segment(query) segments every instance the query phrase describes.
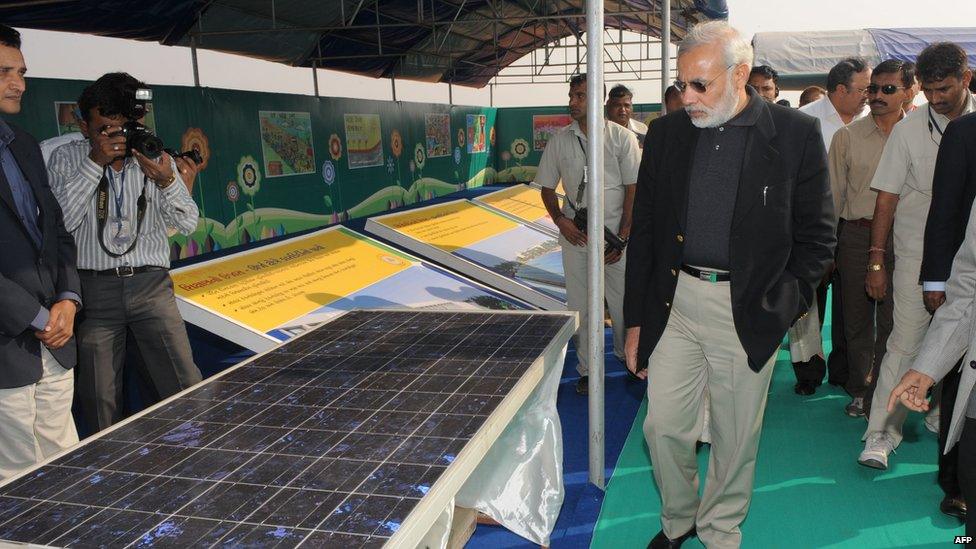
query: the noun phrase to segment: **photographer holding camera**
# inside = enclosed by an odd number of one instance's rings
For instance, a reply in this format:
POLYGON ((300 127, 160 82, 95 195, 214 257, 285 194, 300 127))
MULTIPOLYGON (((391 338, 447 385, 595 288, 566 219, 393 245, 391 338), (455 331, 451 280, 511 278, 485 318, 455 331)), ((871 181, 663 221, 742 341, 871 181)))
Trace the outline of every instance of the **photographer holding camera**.
POLYGON ((176 305, 169 269, 168 226, 186 235, 197 227, 198 210, 183 181, 196 175, 196 166, 183 157, 176 161, 162 149, 162 142, 139 123, 151 94, 145 85, 126 73, 108 73, 86 88, 78 101, 83 120, 79 123, 87 139, 63 145, 54 151, 48 164, 50 183, 64 213, 65 224, 76 240, 83 299, 86 305, 76 331, 79 349, 77 392, 88 426, 99 431, 122 419, 122 385, 127 333, 132 334, 144 360, 146 377, 161 399, 199 382, 202 376, 194 364, 184 324, 176 305))
MULTIPOLYGON (((559 229, 569 310, 578 312, 581 328, 587 325, 586 302, 587 298, 586 199, 586 145, 587 135, 586 74, 579 74, 570 79, 569 108, 573 123, 553 134, 543 153, 535 180, 542 188, 542 200, 550 216, 559 229), (561 179, 566 196, 565 204, 561 210, 555 190, 561 179)), ((630 231, 632 210, 641 155, 635 134, 621 125, 604 121, 601 129, 604 133, 604 238, 606 243, 605 296, 613 326, 615 355, 623 362, 625 333, 623 313, 623 303, 625 263, 623 253, 630 231)), ((576 337, 579 377, 576 387, 577 394, 586 394, 588 390, 587 342, 585 337, 576 337)))

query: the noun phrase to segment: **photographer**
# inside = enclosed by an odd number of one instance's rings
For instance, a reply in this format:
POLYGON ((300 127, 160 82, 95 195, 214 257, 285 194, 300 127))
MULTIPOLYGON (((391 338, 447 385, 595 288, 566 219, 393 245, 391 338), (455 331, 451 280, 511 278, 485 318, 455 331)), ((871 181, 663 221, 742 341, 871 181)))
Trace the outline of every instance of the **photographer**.
MULTIPOLYGON (((581 328, 587 325, 586 307, 587 291, 586 277, 587 259, 585 224, 585 177, 587 129, 586 74, 579 74, 570 79, 569 108, 573 123, 555 133, 548 143, 542 156, 535 180, 542 188, 542 200, 550 216, 559 229, 567 294, 568 310, 579 312, 581 328), (567 197, 561 211, 555 189, 561 179, 567 197)), ((606 248, 605 289, 606 299, 613 324, 615 355, 623 361, 624 345, 623 293, 625 264, 623 250, 630 232, 631 216, 638 169, 641 157, 636 135, 622 125, 604 122, 596 131, 604 131, 604 212, 606 248)), ((578 370, 581 376, 576 385, 577 394, 587 394, 588 382, 586 361, 588 346, 585 337, 577 337, 578 370)))
POLYGON ((193 361, 182 317, 178 313, 169 272, 168 226, 186 235, 196 228, 199 212, 182 179, 195 177, 196 165, 181 158, 179 164, 161 150, 162 144, 137 122, 145 115, 145 102, 151 95, 145 85, 126 73, 108 73, 84 90, 78 102, 83 119, 79 125, 88 139, 67 144, 55 150, 48 164, 49 180, 63 211, 66 227, 75 237, 85 307, 77 329, 79 350, 77 394, 88 425, 95 430, 103 429, 122 419, 122 384, 127 332, 131 332, 145 362, 145 376, 162 399, 198 382, 202 378, 193 361))

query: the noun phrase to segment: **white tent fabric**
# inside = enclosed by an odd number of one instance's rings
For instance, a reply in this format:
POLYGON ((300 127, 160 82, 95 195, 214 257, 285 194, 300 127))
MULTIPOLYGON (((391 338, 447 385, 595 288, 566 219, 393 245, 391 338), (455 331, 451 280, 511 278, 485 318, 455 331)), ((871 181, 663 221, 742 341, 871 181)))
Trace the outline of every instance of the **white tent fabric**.
POLYGON ((872 34, 866 30, 848 31, 780 32, 756 33, 753 39, 755 54, 755 65, 767 65, 779 72, 781 77, 794 77, 802 75, 824 75, 842 59, 854 56, 863 57, 872 67, 881 61, 879 52, 872 34))

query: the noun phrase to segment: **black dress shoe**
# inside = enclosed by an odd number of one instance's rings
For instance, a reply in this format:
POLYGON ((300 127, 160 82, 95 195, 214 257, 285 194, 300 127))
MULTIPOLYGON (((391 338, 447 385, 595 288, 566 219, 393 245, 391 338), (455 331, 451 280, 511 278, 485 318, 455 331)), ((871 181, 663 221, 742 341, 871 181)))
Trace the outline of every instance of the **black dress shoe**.
POLYGON ((815 383, 808 381, 799 381, 794 386, 794 392, 799 395, 806 396, 815 394, 817 385, 815 383))
POLYGON ((946 495, 942 500, 940 504, 940 511, 944 514, 958 518, 963 521, 965 521, 967 516, 967 507, 966 503, 961 496, 950 496, 946 495))
POLYGON ((576 384, 576 393, 580 395, 588 395, 588 376, 583 375, 579 378, 576 384))
POLYGON ((657 535, 649 542, 648 549, 679 549, 683 543, 689 539, 696 536, 696 531, 694 527, 691 530, 675 539, 670 539, 664 534, 663 530, 659 531, 657 535))

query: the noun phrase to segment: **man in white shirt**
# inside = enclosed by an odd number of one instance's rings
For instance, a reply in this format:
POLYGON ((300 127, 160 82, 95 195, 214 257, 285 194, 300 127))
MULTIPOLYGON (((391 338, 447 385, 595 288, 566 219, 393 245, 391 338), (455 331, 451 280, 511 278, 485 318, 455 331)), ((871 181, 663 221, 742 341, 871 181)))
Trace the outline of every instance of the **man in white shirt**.
MULTIPOLYGON (((579 74, 570 79, 569 110, 574 122, 555 133, 548 142, 541 159, 535 180, 541 187, 542 200, 550 216, 559 229, 567 292, 568 310, 579 312, 581 328, 587 326, 587 247, 587 235, 576 227, 573 219, 577 209, 586 207, 585 178, 587 129, 586 74, 579 74), (565 204, 561 209, 555 190, 561 180, 566 197, 565 204)), ((635 187, 641 156, 635 134, 619 124, 604 122, 604 224, 625 242, 630 234, 635 187)), ((623 304, 625 261, 622 253, 608 247, 605 259, 605 293, 614 333, 614 353, 623 363, 625 330, 623 304)), ((587 337, 577 337, 578 370, 580 377, 576 387, 578 393, 586 394, 588 390, 587 337)))
POLYGON ((648 129, 647 125, 633 118, 633 92, 621 83, 611 88, 606 105, 606 115, 609 120, 631 130, 637 137, 640 146, 642 147, 644 139, 648 129))
MULTIPOLYGON (((797 380, 794 390, 799 395, 812 395, 829 368, 828 383, 844 387, 848 380, 847 350, 842 313, 842 300, 839 282, 832 273, 818 289, 818 298, 808 315, 799 320, 789 332, 791 358, 797 380), (823 352, 820 334, 823 320, 822 313, 826 305, 827 284, 833 283, 832 304, 832 324, 831 329, 832 349, 828 365, 822 357, 823 352)), ((825 150, 829 150, 832 139, 837 130, 866 115, 867 96, 865 92, 870 82, 871 70, 862 58, 849 58, 841 61, 829 71, 827 81, 827 95, 803 107, 799 110, 820 120, 825 150)))

